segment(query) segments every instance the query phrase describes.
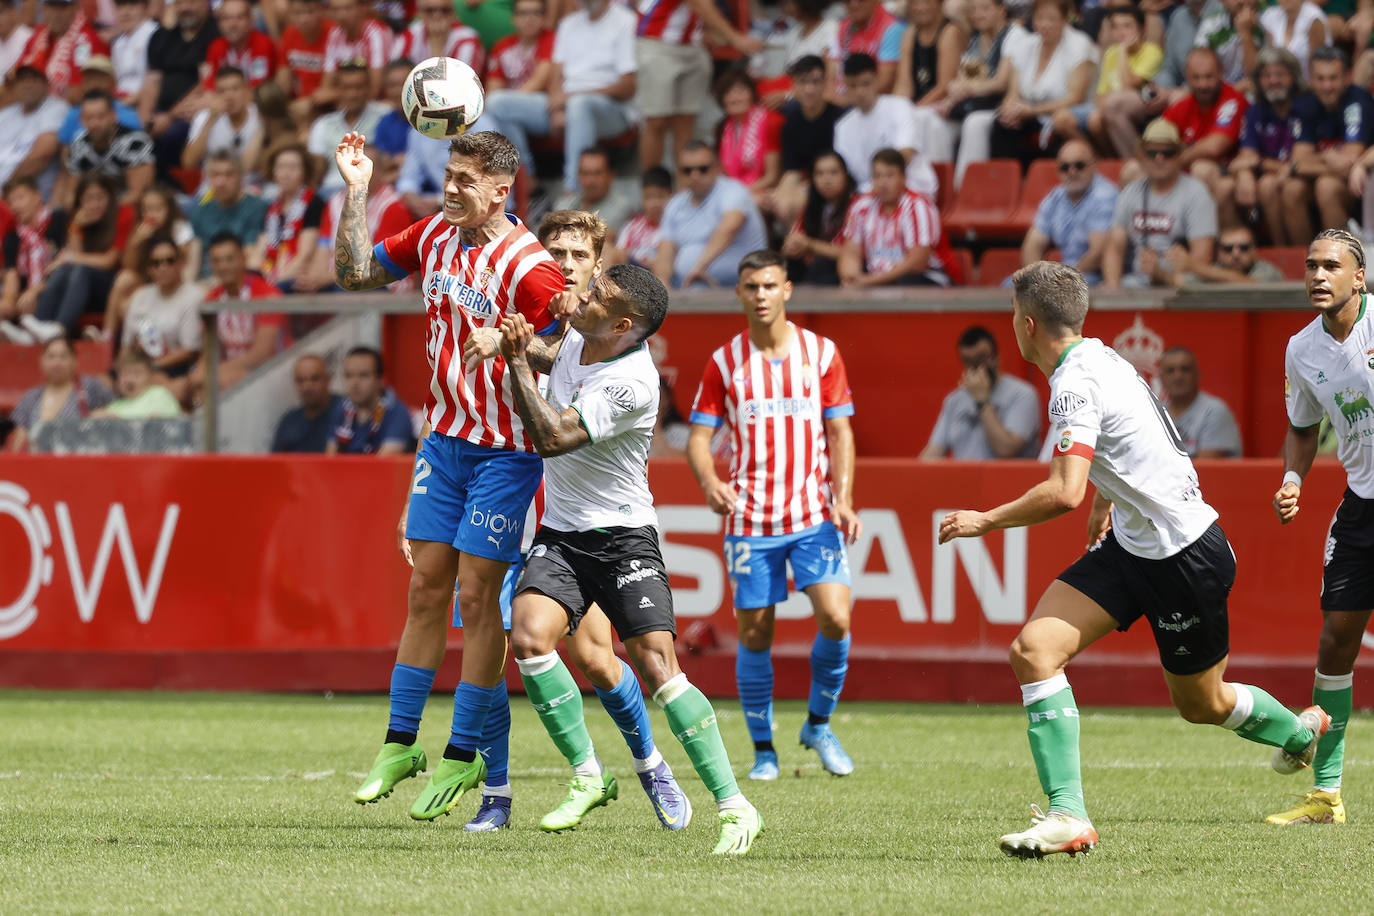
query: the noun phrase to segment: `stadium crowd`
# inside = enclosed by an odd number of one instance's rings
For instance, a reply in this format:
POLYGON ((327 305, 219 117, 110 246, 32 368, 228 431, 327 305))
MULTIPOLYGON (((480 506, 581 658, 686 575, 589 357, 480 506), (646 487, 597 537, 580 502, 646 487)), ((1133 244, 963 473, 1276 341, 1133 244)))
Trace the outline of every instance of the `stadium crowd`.
MULTIPOLYGON (((1105 289, 1274 281, 1283 274, 1262 252, 1305 245, 1318 228, 1350 225, 1359 237, 1374 237, 1374 48, 1374 5, 1364 0, 1283 0, 1261 9, 1254 0, 1083 0, 907 0, 783 0, 780 7, 702 0, 471 0, 0 0, 0 187, 0 360, 25 359, 41 385, 11 412, 19 429, 63 415, 86 416, 112 397, 71 376, 72 340, 103 341, 125 416, 157 416, 195 406, 203 396, 207 345, 217 348, 221 387, 241 380, 314 325, 273 311, 220 313, 214 341, 203 341, 198 309, 203 302, 334 291, 333 238, 344 198, 332 151, 347 131, 364 134, 376 164, 368 201, 368 227, 378 240, 437 210, 448 146, 412 131, 397 106, 413 62, 440 54, 466 61, 483 77, 488 99, 477 129, 501 130, 522 152, 511 208, 533 224, 552 207, 596 210, 610 226, 605 263, 642 263, 674 287, 733 285, 739 257, 760 247, 781 250, 796 283, 836 286, 998 284, 1015 266, 1046 257, 1065 260, 1105 289), (976 210, 977 197, 1000 194, 1006 217, 1020 201, 1026 223, 976 210), (1021 189, 1009 203, 1006 177, 1021 189), (984 253, 978 277, 970 251, 984 253)), ((339 413, 324 438, 340 449, 382 450, 391 428, 379 354, 353 353, 348 397, 328 403, 302 393, 302 417, 277 436, 312 441, 312 418, 339 413)), ((1037 429, 988 429, 987 455, 1035 454, 1037 429)), ((959 432, 943 419, 927 451, 960 454, 972 428, 959 432)), ((989 398, 985 379, 958 412, 973 418, 989 398)))

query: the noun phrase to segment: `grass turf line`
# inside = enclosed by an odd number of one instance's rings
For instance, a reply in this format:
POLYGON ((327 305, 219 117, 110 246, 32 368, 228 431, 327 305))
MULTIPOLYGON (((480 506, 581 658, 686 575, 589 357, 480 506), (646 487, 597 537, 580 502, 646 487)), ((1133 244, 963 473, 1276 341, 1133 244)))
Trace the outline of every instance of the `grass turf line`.
MULTIPOLYGON (((708 855, 718 833, 713 803, 656 708, 651 709, 658 743, 696 807, 693 824, 680 834, 662 831, 638 785, 622 739, 593 696, 586 704, 597 751, 622 783, 620 801, 591 813, 578 831, 556 836, 540 834, 535 825, 564 795, 567 770, 524 697, 512 697, 514 828, 494 835, 462 832, 478 801, 472 794, 447 818, 421 825, 405 815, 425 776, 402 783, 393 796, 365 809, 349 800, 384 735, 385 697, 0 691, 0 879, 2 912, 376 912, 781 913, 1210 911, 1245 912, 1319 900, 1323 914, 1368 911, 1374 816, 1368 755, 1374 717, 1356 715, 1347 745, 1348 825, 1272 828, 1260 822, 1308 787, 1308 776, 1280 777, 1267 768, 1268 751, 1215 728, 1188 725, 1166 711, 1083 710, 1085 791, 1104 844, 1090 857, 1014 862, 996 851, 996 836, 1028 825, 1028 805, 1040 799, 1019 708, 845 703, 833 724, 857 764, 851 778, 831 778, 794 738, 805 716, 803 703, 779 703, 777 740, 783 777, 771 785, 744 781, 753 752, 735 701, 720 701, 717 709, 741 787, 766 816, 767 830, 746 859, 722 861, 708 855)), ((433 762, 442 753, 451 699, 435 694, 421 736, 433 762)))

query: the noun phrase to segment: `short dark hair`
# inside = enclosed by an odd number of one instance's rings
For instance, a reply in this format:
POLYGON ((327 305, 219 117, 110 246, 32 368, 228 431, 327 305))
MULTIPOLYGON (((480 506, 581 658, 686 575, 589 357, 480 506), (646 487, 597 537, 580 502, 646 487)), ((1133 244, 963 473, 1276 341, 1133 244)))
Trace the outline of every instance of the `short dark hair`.
POLYGON ((666 317, 669 301, 668 291, 661 281, 649 270, 634 265, 623 264, 610 267, 603 275, 620 289, 616 300, 642 329, 641 342, 658 331, 666 317))
POLYGON ((480 169, 487 175, 504 175, 513 178, 518 174, 521 165, 519 151, 507 138, 495 131, 485 130, 465 133, 450 142, 450 155, 459 155, 475 159, 480 169))
POLYGON ((794 78, 805 76, 819 71, 823 73, 825 69, 825 62, 819 55, 809 54, 799 58, 791 63, 787 68, 787 75, 794 78))
POLYGON ((21 187, 24 187, 36 192, 39 190, 37 182, 35 178, 31 176, 14 176, 4 183, 3 189, 3 193, 6 197, 14 190, 21 187))
POLYGON ((248 81, 245 72, 240 68, 236 66, 227 64, 222 66, 216 71, 215 76, 216 81, 225 77, 237 77, 247 83, 248 81))
POLYGON ((907 165, 905 156, 898 150, 891 148, 883 148, 874 153, 871 160, 873 167, 881 164, 890 166, 902 171, 906 170, 907 165))
POLYGON ((716 150, 711 144, 699 139, 693 139, 685 143, 681 153, 693 153, 705 151, 711 155, 714 161, 716 157, 716 150))
POLYGON ((608 170, 611 168, 612 158, 610 151, 606 148, 602 146, 593 146, 582 150, 579 155, 579 164, 582 157, 593 156, 602 158, 608 170))
POLYGON ((384 377, 384 363, 382 355, 378 350, 372 347, 359 345, 354 347, 347 351, 345 359, 351 358, 357 356, 365 356, 373 359, 375 373, 378 378, 384 377))
POLYGON ((843 76, 848 77, 861 75, 867 73, 876 73, 878 69, 877 62, 871 55, 857 51, 846 58, 843 65, 843 76))
POLYGON ((672 191, 674 186, 672 176, 668 169, 661 166, 652 166, 644 171, 641 177, 641 188, 657 187, 672 191))
POLYGON ((733 66, 723 71, 713 84, 712 93, 718 104, 723 105, 723 99, 727 92, 736 87, 743 87, 748 90, 754 103, 758 102, 758 90, 756 82, 743 67, 733 66))
POLYGON ((746 272, 764 269, 772 267, 785 267, 785 262, 781 255, 773 250, 761 249, 746 254, 739 262, 736 276, 742 276, 746 272))
POLYGON ((102 89, 91 89, 82 94, 81 101, 82 105, 91 101, 103 101, 109 108, 114 109, 114 99, 111 93, 102 89))
POLYGON ((1343 49, 1335 46, 1323 46, 1312 50, 1309 59, 1309 72, 1311 64, 1318 61, 1329 62, 1337 62, 1341 64, 1343 71, 1348 71, 1350 67, 1349 59, 1343 49))
POLYGON ((402 56, 389 61, 384 68, 385 72, 404 69, 407 73, 414 67, 415 62, 406 57, 402 56))
POLYGON ((996 338, 985 326, 975 325, 966 329, 959 338, 957 344, 957 349, 969 349, 985 341, 991 345, 994 356, 998 351, 996 338))
POLYGON ((367 61, 359 58, 352 58, 342 62, 337 66, 336 71, 341 74, 348 73, 360 73, 367 74, 369 69, 367 61))
POLYGON ((222 244, 232 244, 241 251, 244 247, 244 242, 240 237, 231 231, 227 230, 221 230, 212 236, 207 246, 207 251, 212 249, 222 244))
POLYGON ((1140 28, 1143 28, 1145 23, 1145 13, 1141 8, 1133 3, 1127 4, 1117 3, 1106 7, 1103 11, 1104 15, 1109 18, 1113 16, 1122 15, 1131 16, 1140 28))

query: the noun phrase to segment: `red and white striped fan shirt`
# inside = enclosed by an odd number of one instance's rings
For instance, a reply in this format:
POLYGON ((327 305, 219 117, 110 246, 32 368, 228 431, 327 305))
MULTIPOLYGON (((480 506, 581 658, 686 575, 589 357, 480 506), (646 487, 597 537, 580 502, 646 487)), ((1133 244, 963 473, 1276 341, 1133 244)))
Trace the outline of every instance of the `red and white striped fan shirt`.
POLYGON ((515 409, 505 363, 499 357, 482 363, 466 372, 461 352, 471 327, 498 327, 506 314, 523 314, 540 333, 551 329, 555 323, 548 310, 549 301, 565 288, 565 277, 533 234, 512 216, 513 229, 498 239, 478 247, 463 247, 458 228, 447 225, 441 215, 434 215, 377 244, 374 251, 385 266, 398 278, 423 270, 421 289, 429 320, 425 346, 433 374, 426 400, 427 417, 434 431, 489 448, 533 452, 515 409))
MULTIPOLYGON (((485 65, 485 53, 480 36, 474 29, 459 22, 452 25, 445 40, 444 51, 440 56, 452 58, 468 64, 477 74, 481 74, 485 65)), ((423 22, 416 21, 411 23, 405 30, 396 36, 392 50, 393 59, 405 58, 416 62, 432 57, 423 22)))
POLYGON ((872 274, 881 273, 896 267, 913 247, 920 246, 932 250, 926 274, 944 274, 949 266, 940 258, 942 232, 938 211, 928 198, 908 188, 894 208, 886 209, 873 194, 860 195, 851 204, 842 233, 845 240, 858 242, 863 248, 866 271, 872 274))
POLYGON ((383 69, 388 62, 392 43, 392 31, 379 20, 369 19, 364 22, 359 38, 350 38, 342 27, 333 29, 326 40, 324 58, 324 72, 329 73, 337 71, 340 65, 351 60, 363 60, 370 69, 383 69))
POLYGON ((640 17, 637 33, 638 37, 656 39, 668 44, 701 45, 704 29, 703 24, 697 17, 686 0, 637 0, 637 7, 640 17))
POLYGON ((787 358, 770 362, 753 345, 746 331, 715 351, 708 362, 692 409, 691 422, 713 427, 728 423, 733 439, 731 482, 741 494, 727 525, 727 534, 745 536, 773 536, 798 532, 829 519, 831 496, 825 419, 853 415, 854 408, 843 360, 832 340, 788 323, 795 337, 787 358))

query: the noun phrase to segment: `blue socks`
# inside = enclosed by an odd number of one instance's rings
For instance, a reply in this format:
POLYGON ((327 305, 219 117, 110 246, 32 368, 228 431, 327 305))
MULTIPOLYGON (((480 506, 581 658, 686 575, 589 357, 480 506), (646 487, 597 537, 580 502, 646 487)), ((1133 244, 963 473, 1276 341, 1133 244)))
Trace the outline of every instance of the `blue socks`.
POLYGON ((820 724, 829 720, 837 705, 847 673, 848 659, 851 638, 848 633, 842 640, 836 641, 817 633, 813 645, 810 658, 812 677, 808 707, 810 724, 820 724))
POLYGON ((638 680, 629 665, 622 659, 622 676, 614 689, 608 691, 596 686, 596 692, 603 706, 620 730, 634 758, 647 761, 655 747, 650 720, 638 680))
POLYGON ((753 651, 741 645, 737 649, 736 676, 740 702, 751 738, 757 746, 762 743, 771 748, 773 733, 773 717, 772 700, 774 679, 770 651, 753 651))
POLYGON ((466 682, 460 682, 454 693, 454 704, 451 737, 444 755, 446 758, 470 761, 474 758, 479 741, 484 734, 484 726, 493 697, 493 688, 482 687, 466 682))
POLYGON ((484 759, 487 769, 485 784, 492 787, 505 786, 508 782, 509 746, 509 736, 511 721, 509 701, 505 680, 490 689, 490 703, 478 750, 484 759))
POLYGON ((387 742, 409 735, 411 740, 396 743, 414 744, 425 704, 432 689, 437 670, 396 663, 394 667, 390 687, 390 715, 387 742))

